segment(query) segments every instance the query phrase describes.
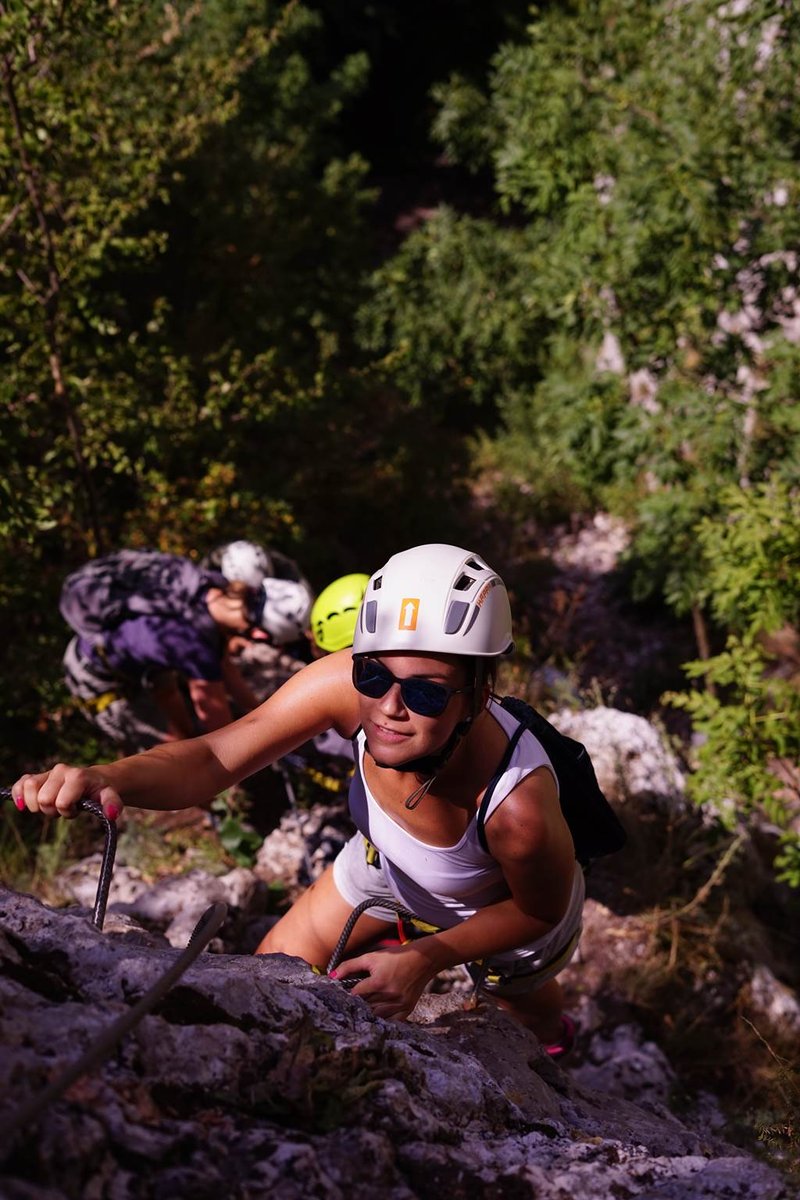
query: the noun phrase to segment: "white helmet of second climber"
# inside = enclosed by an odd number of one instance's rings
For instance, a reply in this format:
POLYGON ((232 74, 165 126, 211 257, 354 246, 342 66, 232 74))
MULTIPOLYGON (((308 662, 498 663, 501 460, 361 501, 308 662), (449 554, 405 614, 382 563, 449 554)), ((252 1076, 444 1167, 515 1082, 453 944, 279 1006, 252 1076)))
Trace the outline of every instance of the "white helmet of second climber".
POLYGON ((478 553, 447 544, 427 544, 397 553, 370 578, 360 610, 353 645, 353 654, 371 654, 398 651, 492 657, 508 653, 513 649, 510 605, 504 582, 478 553))
POLYGON ((310 586, 303 580, 299 581, 270 578, 263 580, 265 598, 263 612, 261 618, 261 625, 275 644, 282 645, 298 640, 308 627, 309 617, 314 597, 310 586))
POLYGON ((270 556, 264 548, 255 543, 245 540, 237 540, 226 545, 220 555, 220 571, 228 581, 241 581, 251 588, 259 588, 265 578, 272 574, 273 568, 270 556))

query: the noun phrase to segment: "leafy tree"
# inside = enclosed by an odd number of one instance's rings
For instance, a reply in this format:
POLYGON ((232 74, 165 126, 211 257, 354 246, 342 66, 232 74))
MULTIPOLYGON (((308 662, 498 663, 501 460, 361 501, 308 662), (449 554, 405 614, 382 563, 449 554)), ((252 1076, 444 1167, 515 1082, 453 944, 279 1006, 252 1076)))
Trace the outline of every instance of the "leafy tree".
POLYGON ((776 475, 794 484, 800 476, 797 408, 792 403, 800 358, 797 311, 800 117, 796 89, 799 17, 793 7, 756 0, 745 6, 695 0, 685 5, 577 0, 535 13, 523 44, 505 44, 496 55, 487 93, 457 77, 437 89, 440 109, 435 128, 449 156, 477 171, 492 171, 497 215, 480 221, 445 211, 412 236, 375 277, 373 294, 361 313, 363 341, 415 400, 444 392, 463 403, 495 398, 494 466, 515 476, 535 507, 606 504, 636 521, 636 594, 664 593, 679 612, 696 605, 704 579, 693 530, 700 515, 715 512, 721 480, 746 484, 776 475))
POLYGON ((800 566, 800 497, 779 483, 746 489, 728 488, 720 498, 723 517, 701 521, 698 534, 707 573, 705 584, 715 618, 730 631, 723 652, 687 665, 689 677, 713 685, 668 697, 674 705, 688 711, 700 736, 696 768, 688 783, 697 801, 711 804, 729 821, 751 813, 763 814, 783 832, 777 864, 780 878, 800 887, 800 664, 795 662, 792 674, 776 653, 781 639, 796 641, 800 627, 800 594, 797 583, 800 566))
MULTIPOLYGON (((273 343, 296 317, 309 283, 295 284, 290 305, 286 271, 272 300, 272 313, 286 309, 282 323, 253 321, 255 336, 236 336, 260 302, 236 274, 211 299, 231 317, 214 339, 202 325, 197 269, 178 271, 175 250, 190 217, 195 229, 210 229, 221 192, 207 188, 205 212, 186 199, 200 172, 231 187, 221 237, 238 222, 248 246, 306 247, 344 292, 342 272, 324 259, 335 207, 349 238, 360 200, 349 195, 364 167, 333 162, 331 146, 313 134, 313 106, 328 89, 318 131, 364 74, 356 61, 311 89, 297 48, 315 29, 315 19, 294 0, 274 11, 253 0, 206 0, 200 5, 122 6, 93 0, 62 6, 34 0, 29 5, 0 5, 2 256, 0 267, 1 438, 0 593, 8 625, 23 636, 7 638, 0 708, 14 733, 36 729, 42 712, 59 715, 58 652, 63 636, 55 606, 61 577, 78 558, 125 541, 191 552, 230 526, 291 542, 298 522, 277 488, 264 494, 264 461, 273 431, 283 432, 287 409, 308 417, 324 392, 332 302, 305 310, 317 355, 307 354, 301 379, 291 356, 273 343), (226 130, 238 122, 239 178, 218 168, 226 130), (291 177, 295 196, 271 225, 263 216, 270 187, 288 194, 291 177), (312 212, 301 205, 304 179, 319 197, 312 212), (248 202, 262 217, 257 231, 240 218, 248 202), (283 169, 267 179, 263 165, 278 159, 283 169), (259 132, 252 109, 269 106, 259 132)), ((219 240, 206 265, 219 267, 219 240)))
POLYGON ((210 128, 229 120, 237 107, 236 83, 253 60, 268 51, 269 32, 256 28, 235 42, 214 36, 216 13, 213 7, 119 7, 92 0, 64 6, 42 2, 3 6, 0 51, 5 116, 0 153, 3 169, 4 247, 1 296, 5 454, 4 486, 16 499, 15 530, 29 536, 57 520, 62 532, 78 538, 84 529, 97 548, 106 540, 100 470, 113 477, 133 470, 125 432, 138 417, 147 390, 180 391, 181 364, 171 361, 160 334, 164 314, 156 307, 137 322, 107 276, 122 264, 146 265, 164 248, 160 230, 136 221, 155 202, 165 203, 177 164, 197 149, 210 128))
POLYGON ((371 245, 364 229, 363 211, 376 194, 365 185, 367 162, 344 148, 338 127, 343 111, 365 87, 369 65, 364 53, 348 54, 327 72, 316 69, 311 60, 324 33, 319 16, 307 9, 295 15, 293 37, 280 40, 269 55, 254 65, 239 86, 240 103, 235 118, 214 130, 185 167, 164 222, 170 238, 156 283, 170 299, 170 335, 195 363, 212 364, 230 372, 228 361, 232 351, 251 359, 270 347, 277 364, 286 364, 309 380, 347 344, 351 310, 360 299, 360 278, 371 245))

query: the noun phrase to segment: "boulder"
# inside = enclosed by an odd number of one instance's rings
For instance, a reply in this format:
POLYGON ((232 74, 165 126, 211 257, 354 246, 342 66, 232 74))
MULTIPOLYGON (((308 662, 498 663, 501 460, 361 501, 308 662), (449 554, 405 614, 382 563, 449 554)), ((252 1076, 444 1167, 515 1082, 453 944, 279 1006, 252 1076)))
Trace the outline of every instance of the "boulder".
POLYGON ((651 722, 635 714, 602 706, 592 709, 562 709, 550 716, 551 723, 563 733, 583 743, 591 756, 600 786, 612 802, 622 805, 626 804, 655 803, 667 809, 685 807, 683 796, 685 780, 677 758, 664 736, 651 722))
MULTIPOLYGON (((785 1182, 776 1171, 706 1132, 696 1133, 658 1106, 658 1113, 577 1081, 546 1057, 535 1037, 496 1009, 421 1012, 413 1022, 385 1022, 337 983, 282 955, 257 957, 204 953, 94 1072, 81 1079, 2 1144, 1 1193, 10 1200, 88 1197, 216 1200, 220 1196, 304 1200, 310 1195, 357 1200, 457 1197, 556 1200, 605 1196, 789 1200, 785 1182)), ((8 1131, 14 1112, 95 1042, 99 1034, 162 976, 177 956, 158 936, 124 927, 99 933, 84 910, 52 911, 34 899, 0 888, 0 1120, 8 1131)))

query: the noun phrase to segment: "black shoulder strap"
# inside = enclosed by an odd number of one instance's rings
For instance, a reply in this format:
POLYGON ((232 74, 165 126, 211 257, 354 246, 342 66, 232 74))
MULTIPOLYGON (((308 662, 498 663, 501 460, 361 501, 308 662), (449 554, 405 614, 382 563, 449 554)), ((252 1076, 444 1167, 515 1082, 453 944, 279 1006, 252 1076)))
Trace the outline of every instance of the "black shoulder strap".
POLYGON ((494 792, 499 781, 507 769, 517 745, 526 727, 520 722, 510 738, 501 760, 486 789, 477 816, 477 834, 480 843, 485 852, 489 852, 485 832, 485 826, 486 814, 494 792))
POLYGON ((547 753, 559 784, 559 797, 561 809, 572 835, 577 859, 584 867, 594 859, 617 852, 625 845, 627 838, 625 830, 598 784, 591 758, 583 744, 563 734, 539 713, 520 698, 505 696, 500 701, 501 706, 534 735, 547 753))

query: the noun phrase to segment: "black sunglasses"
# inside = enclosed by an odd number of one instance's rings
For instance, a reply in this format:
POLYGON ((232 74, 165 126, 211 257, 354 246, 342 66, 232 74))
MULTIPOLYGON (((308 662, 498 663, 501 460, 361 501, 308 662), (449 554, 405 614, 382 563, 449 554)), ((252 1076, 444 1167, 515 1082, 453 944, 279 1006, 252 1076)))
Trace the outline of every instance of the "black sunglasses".
POLYGON ((354 657, 352 677, 355 688, 361 694, 374 699, 383 697, 395 683, 399 684, 403 704, 410 712, 427 717, 437 717, 443 713, 452 696, 473 691, 474 686, 455 689, 423 677, 396 678, 384 664, 374 659, 354 657))

